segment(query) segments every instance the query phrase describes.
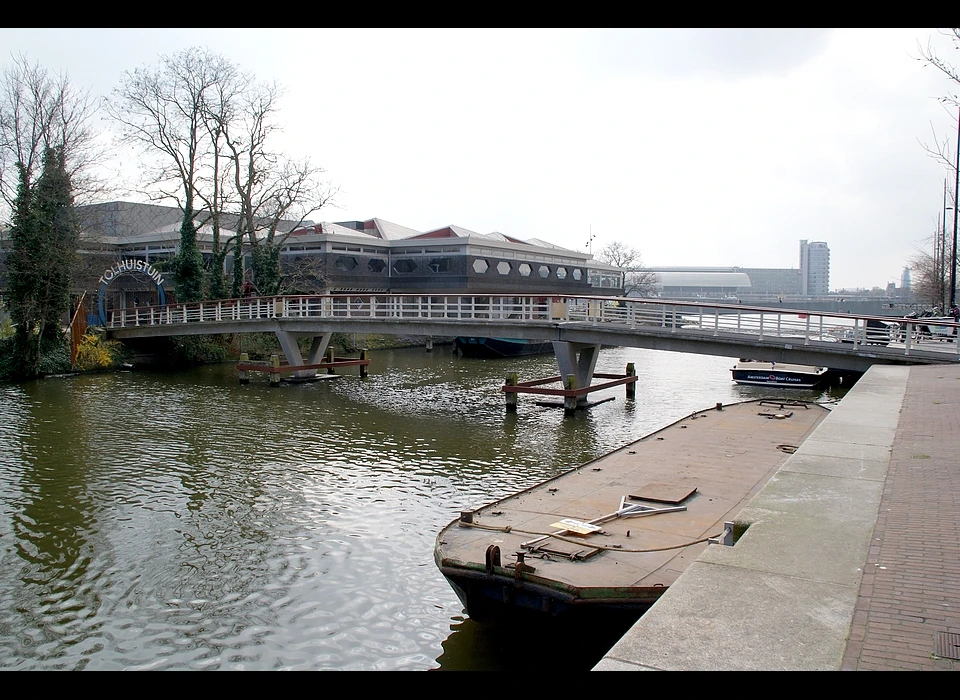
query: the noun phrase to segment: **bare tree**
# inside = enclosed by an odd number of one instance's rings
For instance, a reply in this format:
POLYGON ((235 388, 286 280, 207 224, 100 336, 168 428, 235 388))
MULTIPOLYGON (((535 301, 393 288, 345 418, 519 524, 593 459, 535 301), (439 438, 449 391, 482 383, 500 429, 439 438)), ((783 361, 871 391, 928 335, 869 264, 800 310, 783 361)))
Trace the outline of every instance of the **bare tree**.
MULTIPOLYGON (((951 114, 957 121, 957 137, 956 148, 952 147, 948 138, 939 139, 932 123, 933 146, 920 142, 926 153, 948 169, 953 186, 953 219, 951 228, 952 234, 944 237, 951 241, 950 259, 955 264, 950 266, 949 279, 947 286, 949 300, 951 304, 956 300, 956 240, 958 221, 957 201, 960 190, 960 116, 953 109, 960 109, 960 72, 956 66, 943 58, 934 47, 929 40, 926 47, 919 47, 920 55, 919 60, 941 72, 949 81, 948 93, 939 99, 945 106, 949 105, 951 114)), ((940 33, 950 38, 955 50, 960 49, 960 28, 953 28, 940 33)), ((940 250, 941 259, 946 257, 946 250, 940 250)), ((945 220, 944 231, 948 227, 945 220)), ((944 239, 937 242, 942 244, 944 239)))
POLYGON ((290 232, 330 201, 336 191, 321 180, 323 170, 313 165, 308 158, 295 160, 273 151, 268 146, 271 136, 280 129, 276 121, 277 105, 281 92, 276 84, 259 84, 241 95, 237 118, 223 126, 228 155, 233 167, 234 184, 239 213, 237 229, 239 239, 246 238, 252 257, 254 280, 261 294, 280 294, 283 281, 280 262, 280 252, 290 232), (279 230, 285 220, 285 230, 279 230))
MULTIPOLYGON (((932 42, 928 40, 926 47, 918 45, 920 56, 918 60, 940 71, 953 85, 948 93, 941 99, 954 105, 960 106, 960 96, 958 92, 960 88, 960 71, 957 66, 944 59, 938 52, 932 42)), ((949 37, 955 50, 960 49, 960 28, 952 28, 941 32, 942 35, 949 37)))
POLYGON ((911 286, 911 291, 918 302, 927 303, 933 307, 942 306, 948 294, 949 278, 949 259, 944 263, 941 257, 944 249, 943 240, 943 231, 939 230, 932 236, 931 244, 934 254, 924 250, 920 250, 911 258, 909 267, 912 273, 911 286))
MULTIPOLYGON (((200 224, 210 222, 214 240, 210 274, 210 293, 224 296, 223 263, 230 249, 235 257, 234 295, 239 294, 245 241, 252 255, 257 286, 264 295, 280 291, 279 255, 288 227, 280 231, 283 220, 301 221, 328 202, 333 192, 320 181, 321 170, 310 164, 309 159, 293 160, 269 149, 271 137, 279 128, 276 119, 279 88, 271 84, 260 84, 227 59, 200 48, 192 48, 161 59, 159 67, 138 69, 125 75, 108 111, 122 125, 126 141, 142 146, 145 153, 157 156, 145 179, 156 197, 176 200, 184 212, 177 276, 178 296, 186 275, 202 274, 202 260, 196 245, 195 211, 201 202, 204 210, 200 224), (222 227, 227 220, 237 222, 230 243, 221 241, 222 227)), ((202 293, 194 284, 185 290, 191 295, 202 293)))
POLYGON ((123 74, 120 86, 114 90, 114 98, 107 103, 108 114, 120 125, 124 141, 139 146, 148 159, 145 163, 146 184, 155 198, 175 200, 183 211, 180 243, 176 265, 178 298, 182 301, 194 301, 204 297, 204 265, 197 241, 196 215, 204 163, 216 150, 208 129, 210 114, 215 108, 220 90, 238 79, 239 69, 222 57, 200 48, 190 48, 169 56, 162 56, 159 66, 139 68, 123 74))
POLYGON ((597 260, 615 266, 624 270, 624 296, 653 296, 656 291, 657 283, 655 274, 643 268, 641 255, 639 250, 619 241, 613 241, 602 248, 597 255, 597 260))
POLYGON ((146 159, 143 163, 145 184, 154 199, 175 201, 185 212, 194 210, 204 160, 213 152, 209 139, 208 122, 224 86, 237 77, 238 68, 224 58, 201 48, 190 48, 169 56, 161 56, 159 66, 138 68, 123 73, 120 84, 113 92, 113 98, 107 102, 107 112, 121 127, 122 137, 125 142, 139 147, 146 159))
POLYGON ((12 63, 0 77, 0 194, 6 219, 17 192, 19 178, 18 163, 23 163, 27 187, 32 188, 42 172, 44 155, 50 148, 62 154, 67 175, 71 180, 75 197, 79 200, 87 198, 96 190, 97 180, 91 169, 104 154, 92 121, 98 105, 88 92, 75 88, 64 73, 54 75, 38 64, 31 64, 23 54, 12 57, 12 63))

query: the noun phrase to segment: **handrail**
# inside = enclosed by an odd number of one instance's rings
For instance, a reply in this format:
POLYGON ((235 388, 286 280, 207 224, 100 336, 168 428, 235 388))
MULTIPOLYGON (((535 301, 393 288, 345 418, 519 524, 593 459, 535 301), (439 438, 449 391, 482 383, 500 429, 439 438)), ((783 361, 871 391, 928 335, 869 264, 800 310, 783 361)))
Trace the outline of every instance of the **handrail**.
POLYGON ((899 318, 703 302, 604 296, 564 296, 485 294, 365 294, 339 295, 295 295, 231 299, 152 307, 138 307, 116 310, 110 313, 108 328, 115 329, 145 326, 167 326, 267 319, 374 319, 404 322, 421 320, 487 322, 526 325, 589 324, 609 329, 619 328, 647 332, 689 333, 715 339, 748 337, 756 341, 783 340, 787 346, 843 342, 858 350, 881 345, 894 345, 907 357, 922 344, 928 349, 933 341, 948 359, 960 359, 960 342, 956 342, 960 324, 944 318, 899 318))

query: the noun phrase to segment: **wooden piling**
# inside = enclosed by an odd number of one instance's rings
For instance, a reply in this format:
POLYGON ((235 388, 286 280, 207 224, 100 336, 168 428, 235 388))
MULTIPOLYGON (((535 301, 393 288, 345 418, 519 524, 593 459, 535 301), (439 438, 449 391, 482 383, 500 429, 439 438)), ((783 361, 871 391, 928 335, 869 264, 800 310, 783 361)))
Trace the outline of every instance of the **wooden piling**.
POLYGON ((280 360, 279 355, 273 354, 270 359, 271 363, 270 380, 270 386, 280 386, 281 381, 280 368, 280 360))
POLYGON ((432 352, 433 348, 433 341, 432 336, 428 336, 426 340, 426 351, 428 352, 432 352))
MULTIPOLYGON (((359 373, 361 378, 364 378, 368 376, 368 364, 361 364, 359 367, 359 373)), ((360 360, 364 361, 368 361, 368 349, 363 347, 360 351, 360 360)))
MULTIPOLYGON (((574 415, 576 410, 578 400, 578 396, 564 396, 564 412, 566 416, 574 415)), ((576 375, 570 374, 566 376, 564 384, 564 389, 570 391, 577 390, 577 382, 576 375)))
MULTIPOLYGON (((515 392, 509 391, 505 392, 506 412, 516 412, 517 408, 518 394, 515 392)), ((507 373, 505 380, 505 386, 517 386, 518 382, 518 372, 507 373)))
MULTIPOLYGON (((629 382, 625 385, 626 391, 626 399, 635 399, 636 387, 636 382, 629 382)), ((631 362, 626 364, 626 375, 629 377, 635 377, 636 373, 635 364, 631 362)))
MULTIPOLYGON (((249 376, 247 370, 241 369, 239 372, 239 383, 244 385, 249 383, 249 376)), ((249 362, 249 353, 241 353, 239 361, 240 365, 243 366, 249 362)))
MULTIPOLYGON (((335 362, 335 352, 333 347, 328 347, 326 356, 327 362, 331 363, 335 362)), ((327 367, 327 374, 335 374, 335 371, 333 367, 327 367)))

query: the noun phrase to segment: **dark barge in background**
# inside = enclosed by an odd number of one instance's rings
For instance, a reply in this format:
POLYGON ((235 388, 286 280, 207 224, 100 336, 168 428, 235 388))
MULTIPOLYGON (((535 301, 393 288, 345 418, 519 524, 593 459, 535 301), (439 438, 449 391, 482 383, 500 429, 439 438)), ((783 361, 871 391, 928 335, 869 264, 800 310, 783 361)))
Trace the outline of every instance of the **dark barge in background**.
POLYGON ((553 352, 553 346, 551 341, 540 341, 517 339, 482 337, 455 337, 455 348, 465 357, 493 359, 551 353, 553 352))

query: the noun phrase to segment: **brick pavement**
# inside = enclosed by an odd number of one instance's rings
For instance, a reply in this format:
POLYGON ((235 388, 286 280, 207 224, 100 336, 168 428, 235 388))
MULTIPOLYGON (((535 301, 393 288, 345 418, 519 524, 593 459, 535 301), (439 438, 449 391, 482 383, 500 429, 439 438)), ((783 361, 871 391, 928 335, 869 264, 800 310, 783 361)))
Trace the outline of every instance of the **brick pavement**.
POLYGON ((841 670, 960 670, 960 661, 934 656, 937 633, 960 634, 960 367, 952 365, 911 367, 873 538, 867 558, 841 670))

